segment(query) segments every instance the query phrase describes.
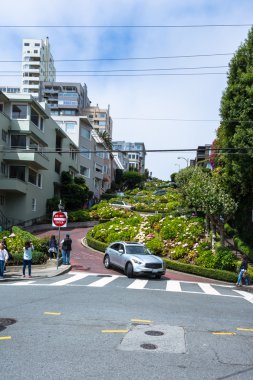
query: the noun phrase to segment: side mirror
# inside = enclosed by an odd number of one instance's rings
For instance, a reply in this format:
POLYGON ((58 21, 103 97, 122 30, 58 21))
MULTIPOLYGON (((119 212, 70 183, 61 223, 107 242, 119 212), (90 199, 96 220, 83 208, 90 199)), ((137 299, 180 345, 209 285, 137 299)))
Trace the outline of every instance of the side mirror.
POLYGON ((120 249, 118 252, 122 254, 124 253, 124 250, 120 249))

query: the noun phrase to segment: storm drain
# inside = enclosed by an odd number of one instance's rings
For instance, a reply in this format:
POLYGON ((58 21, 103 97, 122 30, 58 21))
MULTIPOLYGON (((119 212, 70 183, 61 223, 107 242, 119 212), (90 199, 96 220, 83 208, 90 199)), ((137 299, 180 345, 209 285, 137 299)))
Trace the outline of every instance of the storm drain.
POLYGON ((16 323, 16 320, 11 318, 0 318, 0 331, 2 331, 8 326, 16 323))

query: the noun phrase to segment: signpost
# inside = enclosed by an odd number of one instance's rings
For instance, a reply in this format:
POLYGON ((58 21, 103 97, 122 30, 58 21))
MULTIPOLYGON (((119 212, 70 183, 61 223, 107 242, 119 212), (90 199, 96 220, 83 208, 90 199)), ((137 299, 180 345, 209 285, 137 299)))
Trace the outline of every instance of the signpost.
POLYGON ((58 206, 60 211, 53 211, 52 218, 52 226, 54 227, 58 227, 58 240, 57 259, 57 268, 58 270, 59 262, 59 255, 60 237, 60 231, 61 227, 67 227, 67 218, 68 220, 67 212, 64 212, 60 210, 63 209, 61 202, 60 203, 58 206))

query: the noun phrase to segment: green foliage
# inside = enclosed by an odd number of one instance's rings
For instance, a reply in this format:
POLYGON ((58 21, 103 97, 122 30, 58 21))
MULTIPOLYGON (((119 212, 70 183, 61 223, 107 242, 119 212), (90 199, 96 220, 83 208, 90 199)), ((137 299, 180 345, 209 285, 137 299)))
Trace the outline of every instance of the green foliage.
POLYGON ((129 189, 133 189, 136 187, 140 187, 144 182, 144 176, 140 174, 137 172, 131 171, 127 171, 129 172, 123 172, 122 179, 123 184, 124 188, 129 189))
POLYGON ((225 223, 224 226, 225 232, 227 236, 231 238, 237 233, 236 229, 231 227, 228 223, 225 223))
POLYGON ((48 214, 52 214, 52 212, 58 210, 58 206, 60 201, 60 198, 56 196, 50 199, 47 199, 46 208, 48 214))
POLYGON ((68 221, 71 222, 83 222, 91 220, 89 211, 85 210, 78 210, 76 211, 72 211, 68 212, 68 221))
POLYGON ((107 243, 104 243, 93 238, 92 235, 92 231, 89 231, 86 236, 86 239, 88 246, 99 251, 104 252, 105 252, 105 250, 108 245, 107 243))
MULTIPOLYGON (((47 260, 47 255, 44 253, 39 251, 35 251, 35 249, 32 254, 32 263, 33 265, 37 265, 44 264, 47 260)), ((12 260, 7 262, 8 267, 9 266, 13 265, 14 266, 23 264, 23 251, 19 251, 21 252, 14 252, 12 255, 13 259, 12 260)))
POLYGON ((237 280, 237 274, 235 273, 217 269, 205 268, 203 268, 199 266, 187 264, 176 261, 165 259, 164 260, 166 264, 167 268, 178 271, 194 274, 201 276, 218 280, 223 281, 231 282, 235 283, 237 280))
POLYGON ((206 268, 220 269, 230 271, 235 271, 236 269, 236 258, 232 251, 229 248, 225 247, 218 246, 215 251, 214 253, 211 249, 203 250, 198 250, 199 256, 196 261, 196 264, 206 268))
POLYGON ((234 236, 234 243, 239 252, 247 256, 252 260, 253 260, 253 251, 246 243, 241 240, 239 236, 234 236))
POLYGON ((163 245, 161 241, 157 238, 153 238, 153 239, 147 241, 146 244, 147 247, 153 254, 158 255, 162 255, 163 251, 163 245))

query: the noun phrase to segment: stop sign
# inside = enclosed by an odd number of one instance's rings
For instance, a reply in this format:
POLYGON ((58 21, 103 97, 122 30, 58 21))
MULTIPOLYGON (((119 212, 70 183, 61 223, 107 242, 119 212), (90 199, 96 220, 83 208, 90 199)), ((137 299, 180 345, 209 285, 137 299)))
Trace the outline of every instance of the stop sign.
POLYGON ((52 221, 52 226, 59 227, 66 227, 67 225, 67 212, 55 211, 53 212, 52 221))

